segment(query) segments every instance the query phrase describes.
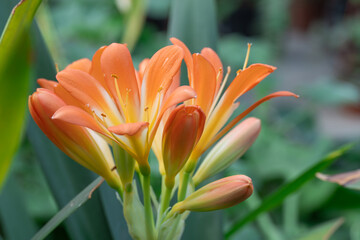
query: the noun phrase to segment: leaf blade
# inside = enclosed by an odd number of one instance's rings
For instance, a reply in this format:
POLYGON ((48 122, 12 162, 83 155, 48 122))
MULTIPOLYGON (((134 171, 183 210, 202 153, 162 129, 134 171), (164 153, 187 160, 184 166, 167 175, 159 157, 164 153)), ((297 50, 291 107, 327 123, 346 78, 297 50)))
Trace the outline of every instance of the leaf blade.
POLYGON ((337 150, 330 153, 324 158, 315 164, 292 181, 286 184, 277 191, 265 199, 259 207, 249 213, 243 218, 234 224, 225 234, 226 238, 228 238, 231 236, 242 227, 249 222, 255 219, 260 214, 273 208, 282 202, 286 197, 294 192, 314 177, 317 172, 321 171, 330 165, 335 159, 339 157, 349 150, 353 145, 345 145, 337 150))
MULTIPOLYGON (((9 169, 12 159, 20 140, 25 117, 26 101, 29 88, 30 68, 30 41, 29 28, 35 13, 42 0, 28 0, 22 1, 15 6, 12 11, 0 39, 0 50, 1 48, 0 61, 0 116, 7 116, 0 119, 0 150, 0 190, 9 169)), ((1 8, 6 7, 5 1, 2 1, 1 8)))
POLYGON ((32 239, 33 240, 38 240, 43 239, 53 230, 63 221, 75 211, 79 208, 87 201, 91 198, 91 196, 92 192, 98 188, 103 182, 104 181, 102 177, 99 177, 96 179, 89 185, 83 190, 73 199, 63 208, 47 223, 38 231, 32 239))

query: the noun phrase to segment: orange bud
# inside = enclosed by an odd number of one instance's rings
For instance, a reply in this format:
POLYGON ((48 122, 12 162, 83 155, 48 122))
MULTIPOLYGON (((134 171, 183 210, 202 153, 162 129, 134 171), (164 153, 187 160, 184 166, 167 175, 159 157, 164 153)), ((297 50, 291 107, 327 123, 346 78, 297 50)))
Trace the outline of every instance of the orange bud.
POLYGON ((252 182, 250 178, 244 175, 235 175, 218 180, 204 186, 188 196, 185 200, 174 205, 172 211, 173 213, 177 212, 181 213, 185 211, 196 211, 200 212, 217 210, 226 208, 231 207, 245 200, 250 197, 253 191, 253 187, 252 182))
POLYGON ((254 142, 259 134, 261 129, 261 121, 256 118, 250 117, 243 121, 233 129, 219 141, 207 155, 194 176, 193 179, 195 186, 204 180, 222 171, 231 165, 235 161, 241 157, 254 142))
POLYGON ((95 132, 84 127, 74 125, 54 119, 52 119, 53 114, 61 107, 65 106, 65 102, 56 95, 50 90, 40 88, 29 97, 29 107, 31 115, 37 124, 52 142, 71 158, 80 164, 101 176, 107 181, 110 186, 116 189, 121 188, 120 179, 116 171, 113 170, 115 166, 111 151, 106 141, 95 132))
POLYGON ((172 111, 164 127, 162 149, 165 172, 166 172, 166 182, 169 186, 172 186, 174 179, 178 172, 182 169, 201 135, 205 124, 205 115, 199 106, 189 106, 181 105, 172 111))

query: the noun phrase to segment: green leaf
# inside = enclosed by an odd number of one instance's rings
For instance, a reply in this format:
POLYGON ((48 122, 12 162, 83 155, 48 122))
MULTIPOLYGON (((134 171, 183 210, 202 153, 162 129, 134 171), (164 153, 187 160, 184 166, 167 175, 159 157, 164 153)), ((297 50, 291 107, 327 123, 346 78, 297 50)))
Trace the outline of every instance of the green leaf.
POLYGON ((174 37, 178 38, 186 44, 191 51, 199 51, 205 47, 210 47, 216 50, 216 44, 218 35, 217 28, 215 0, 173 0, 171 6, 169 28, 169 37, 174 37))
POLYGON ((250 212, 243 218, 234 224, 226 233, 227 238, 234 234, 246 224, 255 219, 261 214, 272 209, 278 205, 288 196, 296 191, 301 187, 307 182, 313 178, 317 172, 321 171, 327 167, 340 156, 349 150, 353 145, 346 145, 335 151, 329 154, 323 159, 316 163, 293 180, 286 184, 277 191, 265 199, 259 207, 254 210, 250 212))
POLYGON ((343 224, 344 220, 345 219, 341 218, 339 219, 333 220, 316 227, 310 230, 305 236, 298 238, 298 240, 317 240, 321 239, 324 240, 328 240, 339 227, 343 224))
MULTIPOLYGON (((0 41, 0 47, 1 51, 0 56, 0 116, 2 116, 0 120, 0 188, 6 176, 14 154, 18 146, 21 135, 24 122, 28 90, 29 86, 30 68, 31 57, 30 54, 30 40, 28 31, 34 15, 42 0, 28 0, 26 1, 21 1, 12 11, 2 34, 0 41)), ((5 1, 1 1, 0 8, 6 8, 5 1)))
POLYGON ((103 182, 104 181, 102 177, 99 177, 95 180, 82 191, 72 200, 62 209, 48 222, 47 221, 46 225, 41 228, 32 239, 33 240, 39 240, 43 239, 52 231, 63 221, 69 216, 76 210, 83 205, 86 201, 90 199, 92 194, 94 190, 100 186, 103 182))

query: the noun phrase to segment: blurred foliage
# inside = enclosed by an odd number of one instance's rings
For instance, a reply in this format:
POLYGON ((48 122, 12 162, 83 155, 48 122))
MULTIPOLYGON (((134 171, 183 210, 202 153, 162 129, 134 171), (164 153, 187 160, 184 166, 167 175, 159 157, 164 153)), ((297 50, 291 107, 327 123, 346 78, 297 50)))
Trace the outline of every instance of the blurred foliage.
MULTIPOLYGON (((34 14, 42 0, 35 0, 20 3, 11 10, 11 6, 2 2, 0 7, 7 10, 8 13, 11 13, 6 24, 3 28, 2 34, 0 40, 0 47, 1 51, 0 60, 0 116, 2 116, 0 123, 0 189, 1 189, 15 151, 18 145, 24 123, 27 93, 28 91, 31 68, 31 55, 29 30, 34 14)), ((10 14, 5 14, 1 16, 7 16, 10 14)))
MULTIPOLYGON (((292 90, 301 95, 300 100, 281 100, 263 104, 252 115, 262 119, 262 133, 244 157, 227 170, 225 174, 246 174, 252 177, 257 192, 250 201, 225 211, 206 214, 191 214, 183 239, 197 239, 204 236, 208 239, 219 239, 237 221, 251 212, 261 201, 286 183, 312 166, 328 152, 346 141, 326 138, 317 127, 318 110, 325 106, 334 108, 350 104, 359 105, 359 68, 360 30, 359 12, 351 11, 356 1, 344 1, 349 7, 348 14, 336 0, 329 3, 318 1, 312 5, 307 1, 282 1, 216 0, 147 0, 145 21, 133 51, 133 59, 136 66, 144 57, 150 57, 158 49, 169 43, 168 36, 175 36, 184 41, 192 51, 199 51, 204 47, 211 47, 217 50, 225 66, 232 66, 231 80, 237 69, 242 67, 248 42, 253 43, 249 63, 259 62, 280 66, 276 72, 248 94, 241 98, 240 111, 257 99, 282 88, 281 76, 286 75, 285 81, 293 82, 292 77, 307 71, 298 64, 309 59, 301 59, 301 52, 291 52, 292 35, 300 42, 312 35, 321 40, 321 49, 310 49, 316 45, 306 46, 311 52, 324 54, 322 60, 330 63, 333 74, 322 73, 323 77, 296 83, 296 87, 292 90), (287 70, 281 62, 286 54, 293 56, 290 60, 296 67, 287 70), (298 3, 315 16, 306 16, 296 10, 298 3), (308 28, 299 28, 297 17, 302 17, 303 22, 309 21, 308 28)), ((85 57, 91 58, 93 53, 102 45, 123 41, 129 16, 119 10, 118 5, 122 0, 49 0, 42 6, 36 17, 41 33, 34 26, 30 35, 33 67, 28 72, 12 70, 1 81, 12 79, 10 87, 18 91, 10 91, 0 97, 0 107, 16 110, 18 134, 2 133, 2 146, 13 152, 10 147, 10 136, 20 138, 20 123, 24 118, 16 101, 9 101, 15 106, 5 105, 5 101, 17 99, 20 107, 24 109, 29 84, 35 89, 35 79, 39 77, 55 79, 55 62, 61 70, 70 62, 85 57), (20 78, 24 83, 14 81, 16 73, 28 75, 20 78), (34 73, 31 81, 28 82, 30 71, 34 73), (23 97, 16 98, 15 93, 23 97)), ((8 239, 27 239, 94 179, 94 175, 71 161, 46 139, 34 123, 30 122, 27 127, 25 138, 16 154, 9 179, 0 196, 0 235, 8 239), (13 230, 15 225, 20 218, 22 231, 13 230)), ((230 239, 319 239, 337 224, 340 216, 345 221, 330 239, 360 240, 360 193, 329 183, 313 179, 288 198, 279 206, 261 216, 254 222, 243 227, 230 239)), ((129 239, 121 210, 114 193, 108 186, 103 185, 88 202, 51 234, 50 239, 129 239)), ((324 173, 334 174, 359 168, 360 150, 358 144, 324 173)), ((15 1, 0 1, 0 27, 4 26, 15 1)), ((1 129, 10 130, 10 111, 2 116, 1 129)), ((152 179, 157 195, 161 184, 159 175, 154 175, 152 179)), ((25 55, 13 52, 19 65, 25 55)), ((157 162, 153 157, 150 162, 156 166, 157 162)))

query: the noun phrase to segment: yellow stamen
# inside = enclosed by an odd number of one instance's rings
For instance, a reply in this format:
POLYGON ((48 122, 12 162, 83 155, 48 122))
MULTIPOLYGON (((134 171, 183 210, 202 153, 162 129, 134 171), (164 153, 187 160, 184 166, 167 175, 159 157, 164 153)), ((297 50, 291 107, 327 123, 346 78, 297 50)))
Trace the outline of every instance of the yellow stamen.
POLYGON ((220 67, 217 74, 216 81, 218 82, 220 79, 221 81, 220 76, 220 75, 223 71, 224 70, 220 67))
POLYGON ((209 111, 207 119, 209 119, 209 118, 215 107, 220 97, 222 92, 225 87, 226 84, 231 71, 231 69, 228 65, 227 70, 227 72, 222 83, 220 88, 214 101, 213 102, 209 111))
POLYGON ((59 67, 57 63, 55 63, 56 72, 59 73, 59 67))
POLYGON ((97 115, 93 109, 92 114, 98 125, 99 126, 107 131, 107 129, 105 129, 109 126, 106 123, 105 119, 106 115, 103 113, 101 113, 101 117, 103 118, 101 118, 98 116, 97 115))
POLYGON ((248 47, 246 56, 245 61, 243 67, 243 71, 246 67, 249 59, 249 57, 251 46, 253 44, 249 43, 248 42, 248 47))
MULTIPOLYGON (((121 109, 123 112, 125 119, 126 122, 130 122, 129 121, 126 111, 126 103, 124 103, 122 98, 121 95, 118 84, 117 82, 118 78, 115 74, 110 75, 115 78, 114 79, 114 80, 116 92, 118 97, 121 109)), ((128 99, 128 95, 129 91, 127 90, 126 100, 128 99)))
POLYGON ((144 109, 145 113, 145 118, 146 116, 145 121, 148 122, 149 122, 149 117, 150 119, 149 114, 149 110, 148 112, 149 108, 149 107, 146 106, 144 109))

